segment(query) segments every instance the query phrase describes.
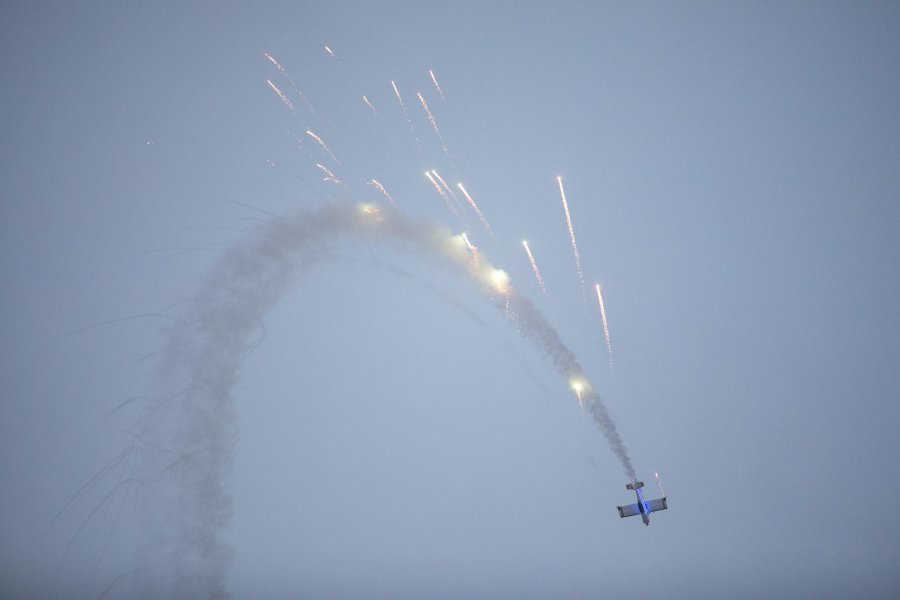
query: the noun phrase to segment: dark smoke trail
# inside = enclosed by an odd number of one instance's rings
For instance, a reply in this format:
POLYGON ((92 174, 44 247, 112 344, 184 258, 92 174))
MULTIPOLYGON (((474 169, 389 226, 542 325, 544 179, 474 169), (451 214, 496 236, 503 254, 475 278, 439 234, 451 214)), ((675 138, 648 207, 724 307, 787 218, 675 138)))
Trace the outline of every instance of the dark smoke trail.
POLYGON ((511 315, 523 335, 534 343, 562 376, 578 384, 583 405, 588 409, 630 478, 635 475, 626 450, 599 396, 591 389, 577 359, 536 308, 510 285, 506 273, 491 266, 482 254, 475 261, 464 239, 440 227, 416 222, 392 210, 369 204, 354 206, 328 206, 287 219, 271 219, 258 234, 226 252, 213 269, 191 305, 170 327, 165 352, 158 369, 159 393, 137 426, 141 437, 150 440, 142 453, 147 480, 162 482, 144 495, 147 563, 166 565, 157 571, 136 574, 139 586, 146 597, 201 598, 227 598, 224 582, 232 552, 221 536, 232 510, 228 484, 237 437, 233 403, 233 390, 241 364, 257 343, 253 332, 262 330, 262 316, 280 298, 291 281, 317 263, 334 258, 332 248, 343 237, 361 237, 367 241, 390 240, 401 242, 407 249, 475 282, 493 304, 511 315))

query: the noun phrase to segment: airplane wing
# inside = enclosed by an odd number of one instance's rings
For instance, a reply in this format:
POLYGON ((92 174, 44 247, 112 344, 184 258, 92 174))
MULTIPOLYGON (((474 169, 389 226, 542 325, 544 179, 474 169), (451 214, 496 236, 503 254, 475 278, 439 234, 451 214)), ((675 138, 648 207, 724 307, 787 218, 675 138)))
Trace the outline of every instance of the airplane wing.
POLYGON ((663 510, 667 509, 667 501, 665 496, 661 498, 652 500, 647 502, 647 507, 650 512, 654 512, 663 510))
POLYGON ((636 503, 630 505, 617 507, 621 518, 633 516, 640 514, 640 506, 636 503))

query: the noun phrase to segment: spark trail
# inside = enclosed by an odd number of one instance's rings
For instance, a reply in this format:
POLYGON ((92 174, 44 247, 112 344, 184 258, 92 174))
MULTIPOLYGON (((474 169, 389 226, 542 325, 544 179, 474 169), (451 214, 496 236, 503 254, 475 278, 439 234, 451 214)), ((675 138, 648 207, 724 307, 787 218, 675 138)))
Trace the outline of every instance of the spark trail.
POLYGON ((462 208, 454 192, 437 171, 433 169, 431 172, 434 176, 439 182, 454 205, 456 207, 455 214, 459 215, 462 208))
MULTIPOLYGON (((293 88, 306 107, 310 114, 321 120, 321 117, 306 97, 288 71, 269 53, 264 53, 265 58, 271 62, 282 74, 290 83, 293 88)), ((269 85, 274 88, 273 84, 269 81, 269 85)), ((283 96, 280 91, 278 95, 283 96)))
POLYGON ((271 80, 267 80, 267 82, 270 87, 279 97, 282 101, 291 111, 296 113, 296 110, 294 106, 291 102, 286 96, 271 80))
POLYGON ((417 148, 420 148, 420 143, 414 127, 399 90, 394 80, 391 80, 391 84, 396 97, 409 126, 411 132, 415 140, 417 148))
POLYGON ((338 178, 332 171, 325 166, 319 163, 316 163, 316 167, 323 171, 325 175, 323 181, 336 183, 336 185, 343 186, 343 181, 338 178))
POLYGON ((459 212, 455 205, 451 200, 447 193, 435 179, 431 172, 426 171, 425 174, 426 178, 432 183, 438 193, 445 202, 448 208, 457 216, 459 216, 459 212))
POLYGON ((461 191, 468 202, 482 223, 488 233, 492 239, 496 239, 489 223, 482 213, 480 209, 471 196, 465 188, 462 183, 458 183, 457 186, 461 191))
POLYGON ((611 342, 607 319, 604 302, 599 282, 595 285, 601 317, 601 321, 606 345, 608 350, 609 362, 610 370, 613 366, 611 342))
POLYGON ((582 269, 580 254, 577 247, 575 235, 569 210, 563 185, 561 176, 557 176, 557 179, 560 192, 568 229, 575 259, 578 275, 583 288, 585 284, 582 269))
POLYGON ((445 98, 441 88, 432 70, 429 68, 429 74, 440 97, 442 101, 445 101, 445 98))
POLYGON ((439 129, 435 118, 429 108, 427 103, 421 93, 417 91, 417 96, 426 114, 428 119, 434 130, 441 144, 443 152, 449 157, 449 151, 445 141, 439 129))
POLYGON ((381 192, 390 202, 396 209, 397 207, 396 203, 392 197, 382 184, 375 179, 371 179, 367 184, 371 185, 381 192))
POLYGON ((629 455, 600 396, 592 388, 578 360, 542 314, 511 283, 508 275, 481 255, 478 268, 472 268, 471 253, 462 236, 450 233, 446 228, 410 219, 395 211, 374 205, 333 204, 285 218, 276 217, 220 257, 196 294, 165 332, 167 340, 156 374, 157 391, 134 430, 146 444, 140 456, 142 472, 146 475, 139 512, 146 530, 154 532, 145 543, 146 564, 160 565, 150 573, 134 575, 144 597, 197 598, 224 598, 231 553, 226 537, 233 502, 227 484, 232 468, 237 438, 235 391, 243 361, 262 339, 264 315, 280 300, 299 275, 336 256, 335 247, 344 240, 362 239, 369 243, 381 242, 412 255, 430 258, 437 267, 472 282, 487 302, 513 316, 517 331, 538 348, 557 373, 575 389, 583 410, 591 415, 629 478, 636 476, 629 455))
POLYGON ((380 116, 378 112, 373 105, 369 100, 366 95, 362 95, 362 99, 367 106, 371 109, 372 113, 376 116, 380 116))
POLYGON ((331 150, 328 145, 324 142, 322 138, 312 131, 307 129, 306 133, 316 141, 329 156, 339 164, 341 164, 341 162, 335 155, 331 150))
POLYGON ((538 283, 542 293, 546 298, 547 292, 545 286, 544 281, 539 270, 534 257, 528 245, 527 240, 522 242, 531 265, 536 279, 538 283))

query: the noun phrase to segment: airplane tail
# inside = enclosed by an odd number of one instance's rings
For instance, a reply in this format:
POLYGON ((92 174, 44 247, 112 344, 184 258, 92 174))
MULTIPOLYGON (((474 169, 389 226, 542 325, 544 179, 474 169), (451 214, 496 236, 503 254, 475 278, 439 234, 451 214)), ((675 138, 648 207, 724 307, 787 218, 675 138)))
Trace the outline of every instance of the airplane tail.
POLYGON ((627 484, 626 483, 626 488, 630 490, 636 490, 643 487, 644 483, 643 482, 635 481, 633 479, 633 481, 627 484))

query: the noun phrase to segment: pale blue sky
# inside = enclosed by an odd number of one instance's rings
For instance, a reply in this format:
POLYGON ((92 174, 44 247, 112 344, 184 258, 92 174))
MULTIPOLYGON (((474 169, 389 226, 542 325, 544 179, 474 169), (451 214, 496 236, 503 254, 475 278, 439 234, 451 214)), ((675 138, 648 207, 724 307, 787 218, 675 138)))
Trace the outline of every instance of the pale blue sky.
MULTIPOLYGON (((632 501, 621 467, 567 385, 504 317, 463 281, 394 246, 341 242, 336 259, 299 278, 263 318, 267 338, 245 362, 234 394, 239 442, 228 488, 234 513, 223 532, 234 554, 225 585, 235 598, 699 598, 892 598, 900 593, 896 478, 900 339, 900 214, 899 9, 893 3, 437 3, 91 4, 6 2, 0 10, 0 278, 0 383, 0 597, 97 597, 122 573, 142 568, 139 489, 102 500, 130 471, 123 463, 53 520, 77 489, 133 440, 126 432, 142 412, 138 401, 109 416, 126 399, 153 393, 163 327, 184 311, 224 250, 252 237, 264 221, 326 204, 379 199, 365 179, 382 180, 407 215, 465 230, 537 305, 578 355, 610 410, 641 478, 661 472, 671 506, 647 527, 618 517, 614 506, 632 501), (464 182, 496 232, 496 243, 449 212, 421 173, 430 168, 464 182), (563 176, 588 285, 603 283, 613 348, 611 373, 590 287, 584 305, 556 185, 563 176), (263 57, 265 51, 280 60, 317 112, 308 123, 286 109, 265 82, 270 78, 309 116, 292 84, 263 57), (338 157, 347 190, 319 180, 321 155, 303 130, 316 128, 338 157), (417 89, 427 98, 453 157, 444 156, 414 96, 417 89), (521 246, 527 237, 546 280, 549 299, 542 298, 521 246), (419 139, 418 149, 389 85, 398 82, 419 139), (442 103, 427 76, 433 68, 447 97, 442 103), (370 115, 359 94, 372 100, 384 120, 370 115)), ((138 591, 125 576, 106 597, 132 598, 138 591)))

